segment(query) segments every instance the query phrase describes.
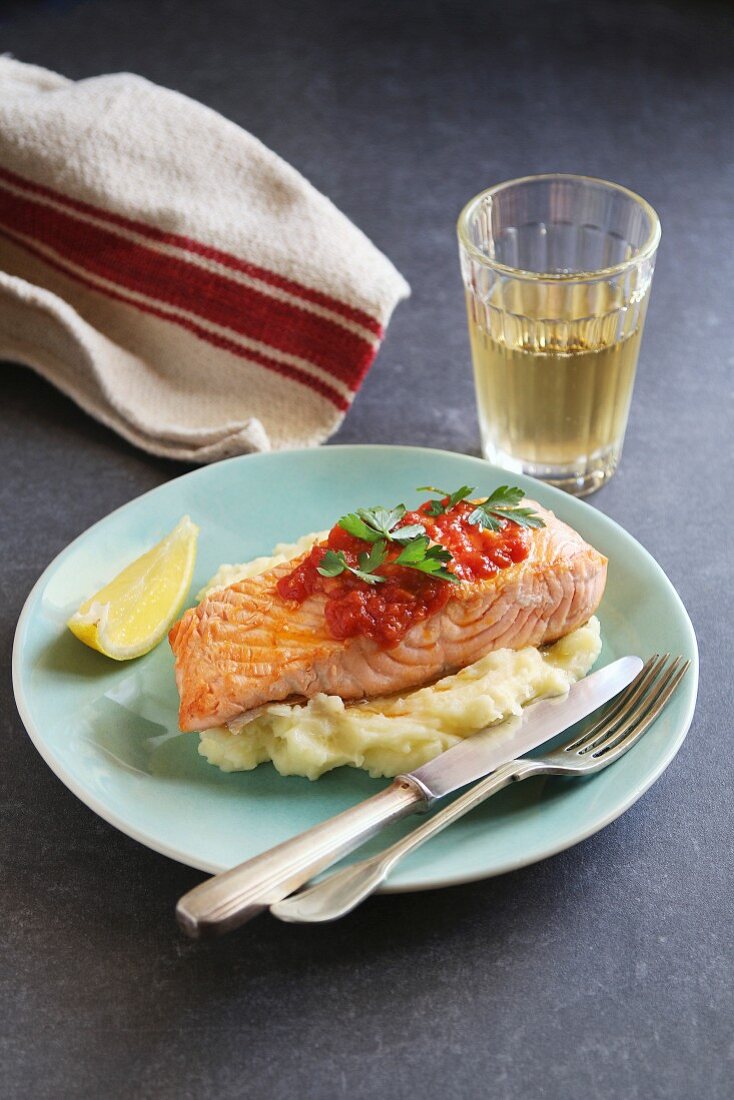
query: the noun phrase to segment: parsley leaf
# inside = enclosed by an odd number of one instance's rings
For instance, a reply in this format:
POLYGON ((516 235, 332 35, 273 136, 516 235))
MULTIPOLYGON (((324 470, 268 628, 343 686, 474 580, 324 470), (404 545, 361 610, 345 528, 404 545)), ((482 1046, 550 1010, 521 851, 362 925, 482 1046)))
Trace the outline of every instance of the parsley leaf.
POLYGON ((386 544, 385 540, 380 540, 373 544, 369 552, 364 552, 359 555, 359 562, 360 570, 366 573, 373 573, 385 560, 387 556, 386 544))
POLYGON ((395 560, 395 564, 415 569, 440 579, 460 584, 460 579, 446 568, 446 564, 453 559, 449 551, 438 545, 430 545, 430 541, 426 535, 412 540, 401 552, 395 560))
POLYGON ((377 542, 381 537, 379 532, 368 526, 366 522, 356 513, 350 513, 340 518, 338 525, 349 534, 353 536, 369 542, 377 542))
POLYGON ((418 487, 417 492, 435 492, 441 494, 441 499, 428 501, 428 514, 433 517, 444 514, 458 503, 468 497, 475 491, 474 487, 464 486, 452 493, 434 486, 418 487), (443 504, 445 499, 447 499, 447 503, 443 504))
POLYGON ((335 552, 329 549, 322 558, 320 563, 317 567, 317 572, 323 576, 332 577, 338 576, 348 568, 347 564, 342 551, 335 552))
POLYGON ((427 548, 429 547, 430 541, 427 536, 421 536, 403 548, 396 560, 396 564, 406 565, 410 566, 422 561, 425 556, 427 548))
POLYGON ((368 526, 377 531, 382 537, 389 538, 392 531, 405 514, 407 508, 402 503, 391 509, 386 509, 382 507, 376 507, 358 510, 358 514, 368 526))
POLYGON ((391 541, 402 543, 407 543, 418 537, 425 536, 425 527, 421 524, 414 524, 395 529, 390 534, 391 541))
POLYGON ((359 556, 360 567, 351 566, 346 560, 343 551, 327 550, 316 569, 322 576, 335 577, 347 570, 366 583, 372 585, 385 582, 386 578, 377 575, 373 572, 385 559, 386 554, 385 543, 376 543, 369 553, 364 553, 359 556))
POLYGON ((375 543, 380 539, 400 543, 405 543, 426 532, 422 524, 415 524, 403 527, 396 527, 407 511, 405 505, 401 504, 392 509, 376 506, 369 509, 360 509, 339 519, 339 526, 348 533, 366 541, 375 543))
POLYGON ((500 486, 482 503, 478 505, 468 518, 469 523, 494 532, 501 530, 503 520, 511 521, 522 527, 529 528, 543 528, 545 524, 541 517, 531 509, 516 507, 526 494, 519 487, 500 486))

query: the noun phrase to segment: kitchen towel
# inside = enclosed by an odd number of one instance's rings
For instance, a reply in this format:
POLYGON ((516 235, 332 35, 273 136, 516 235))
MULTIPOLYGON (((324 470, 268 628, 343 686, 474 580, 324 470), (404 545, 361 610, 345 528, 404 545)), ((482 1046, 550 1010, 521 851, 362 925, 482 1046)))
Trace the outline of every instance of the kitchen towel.
POLYGON ((321 193, 253 136, 207 107, 135 75, 123 73, 76 81, 2 55, 0 59, 0 358, 30 365, 99 420, 148 452, 203 463, 240 453, 319 444, 338 428, 372 362, 395 304, 410 293, 408 285, 386 257, 321 193))

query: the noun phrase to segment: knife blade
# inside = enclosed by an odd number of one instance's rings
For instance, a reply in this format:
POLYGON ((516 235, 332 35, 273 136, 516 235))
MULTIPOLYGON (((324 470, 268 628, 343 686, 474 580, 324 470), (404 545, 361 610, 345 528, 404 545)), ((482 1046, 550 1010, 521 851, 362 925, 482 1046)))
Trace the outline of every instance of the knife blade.
POLYGON ((567 694, 537 701, 524 708, 521 715, 501 723, 497 723, 469 737, 415 770, 399 777, 418 786, 429 803, 454 791, 488 774, 501 765, 522 756, 573 725, 610 700, 632 682, 642 669, 643 661, 637 656, 626 656, 591 674, 571 686, 567 694))

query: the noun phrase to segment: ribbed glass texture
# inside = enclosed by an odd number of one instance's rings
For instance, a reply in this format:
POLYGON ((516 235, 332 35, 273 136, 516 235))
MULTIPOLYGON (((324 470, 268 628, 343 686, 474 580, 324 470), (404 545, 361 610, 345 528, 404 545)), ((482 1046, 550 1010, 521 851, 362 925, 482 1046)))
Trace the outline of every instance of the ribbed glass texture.
POLYGON ((533 177, 502 184, 475 197, 460 214, 458 231, 483 448, 486 458, 511 470, 531 474, 578 494, 591 492, 613 474, 619 461, 626 426, 660 229, 656 212, 638 196, 617 185, 585 177, 554 175, 533 177))

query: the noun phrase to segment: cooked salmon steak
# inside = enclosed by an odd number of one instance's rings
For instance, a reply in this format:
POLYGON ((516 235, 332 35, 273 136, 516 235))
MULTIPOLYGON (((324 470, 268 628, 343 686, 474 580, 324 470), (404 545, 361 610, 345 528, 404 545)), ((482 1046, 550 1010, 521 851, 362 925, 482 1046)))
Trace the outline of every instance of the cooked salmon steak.
MULTIPOLYGON (((467 666, 493 650, 551 643, 587 621, 598 607, 606 584, 606 559, 552 513, 533 504, 540 526, 528 530, 505 523, 500 534, 467 527, 466 519, 475 504, 466 502, 446 513, 453 521, 439 531, 424 512, 407 513, 404 521, 422 520, 427 533, 418 550, 434 538, 454 549, 452 568, 463 575, 456 584, 440 579, 386 562, 371 578, 367 571, 377 559, 361 557, 362 573, 346 564, 340 575, 323 576, 328 565, 335 570, 356 557, 328 556, 325 544, 269 571, 211 593, 181 618, 170 631, 180 703, 179 722, 183 731, 200 730, 232 721, 267 703, 308 699, 321 692, 352 700, 381 696, 421 686, 467 666), (491 557, 485 546, 497 550, 483 576, 471 554, 491 557)), ((384 542, 363 544, 386 555, 384 542)))

